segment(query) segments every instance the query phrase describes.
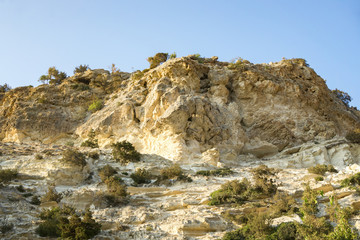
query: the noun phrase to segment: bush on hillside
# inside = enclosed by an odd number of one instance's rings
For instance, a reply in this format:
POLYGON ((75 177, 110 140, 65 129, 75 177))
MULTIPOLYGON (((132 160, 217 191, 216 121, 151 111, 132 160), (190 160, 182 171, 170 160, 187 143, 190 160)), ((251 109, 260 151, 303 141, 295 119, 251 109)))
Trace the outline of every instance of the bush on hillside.
POLYGON ((41 202, 45 202, 54 201, 58 203, 61 201, 62 197, 62 195, 56 191, 55 187, 52 186, 48 188, 48 190, 45 195, 41 198, 41 202))
POLYGON ((143 168, 137 168, 135 172, 130 175, 134 182, 138 184, 150 183, 153 176, 150 172, 143 168))
POLYGON ((101 229, 101 224, 96 222, 93 218, 90 210, 88 210, 81 216, 74 211, 76 210, 70 207, 65 207, 61 208, 57 207, 52 209, 43 209, 39 216, 42 221, 36 229, 36 233, 42 237, 58 237, 62 239, 91 239, 99 233, 101 229))
POLYGON ((100 110, 104 107, 104 103, 103 100, 96 100, 92 102, 93 103, 89 105, 88 110, 89 111, 92 113, 93 113, 100 110))
POLYGON ((168 53, 157 53, 155 56, 147 58, 147 60, 150 64, 150 69, 154 68, 158 66, 162 63, 166 61, 168 58, 168 53))
POLYGON ((102 181, 105 182, 106 180, 107 179, 112 176, 116 174, 117 172, 113 167, 109 165, 105 165, 103 168, 99 169, 99 175, 102 181))
POLYGON ((44 83, 48 83, 52 85, 57 85, 61 84, 63 80, 67 78, 67 76, 65 72, 61 72, 54 67, 50 67, 48 70, 48 72, 46 75, 42 75, 39 80, 39 81, 44 83))
POLYGON ((333 165, 317 164, 316 166, 312 167, 310 167, 307 169, 309 173, 317 174, 322 175, 323 175, 327 172, 337 173, 338 172, 334 167, 333 165))
POLYGON ((0 93, 4 93, 10 91, 11 89, 11 87, 7 84, 5 83, 4 85, 0 85, 0 93))
POLYGON ((360 129, 356 129, 354 130, 351 132, 350 132, 346 135, 346 139, 351 142, 354 143, 360 143, 360 129))
POLYGON ((79 151, 78 151, 74 149, 66 149, 62 154, 62 158, 61 160, 67 163, 68 163, 79 166, 83 167, 86 166, 87 163, 85 159, 85 155, 79 151))
POLYGON ((112 151, 114 159, 118 161, 123 164, 125 164, 131 162, 136 162, 140 161, 140 154, 131 143, 125 140, 126 141, 118 142, 112 144, 112 151))
POLYGON ((96 136, 95 132, 92 128, 91 130, 88 134, 88 139, 82 143, 81 142, 81 147, 99 148, 97 147, 99 147, 98 143, 98 139, 95 138, 96 136))
POLYGON ((74 74, 78 73, 82 73, 88 70, 89 69, 90 69, 88 65, 81 65, 77 67, 76 67, 74 71, 74 74))
POLYGON ((337 89, 330 91, 339 99, 348 107, 349 107, 349 104, 352 100, 351 96, 347 93, 343 91, 337 89))
POLYGON ((18 176, 18 171, 15 169, 3 169, 5 170, 0 170, 0 183, 6 183, 14 179, 18 176))

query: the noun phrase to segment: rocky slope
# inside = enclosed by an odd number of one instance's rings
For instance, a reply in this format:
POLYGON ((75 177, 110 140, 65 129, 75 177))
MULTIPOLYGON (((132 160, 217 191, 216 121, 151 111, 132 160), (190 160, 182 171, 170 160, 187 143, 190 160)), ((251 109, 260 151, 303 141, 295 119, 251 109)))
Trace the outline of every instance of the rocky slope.
MULTIPOLYGON (((81 210, 89 208, 93 211, 95 219, 102 223, 102 230, 96 239, 220 239, 226 231, 234 229, 239 225, 224 216, 225 212, 242 212, 262 211, 268 207, 267 202, 248 203, 241 207, 208 205, 210 193, 229 180, 251 178, 250 169, 262 164, 279 169, 275 179, 278 189, 293 195, 300 206, 302 184, 309 181, 312 187, 322 189, 326 197, 337 193, 340 205, 360 207, 360 198, 352 189, 340 187, 340 181, 360 170, 360 145, 344 139, 346 133, 360 127, 360 113, 354 108, 349 107, 328 89, 324 80, 301 59, 293 59, 267 64, 253 64, 245 60, 229 63, 219 62, 216 57, 206 59, 195 56, 169 59, 159 66, 130 74, 117 71, 110 72, 100 69, 88 70, 68 78, 59 85, 42 85, 38 87, 20 87, 0 95, 0 169, 18 169, 19 177, 0 188, 0 226, 10 222, 15 228, 0 237, 7 239, 39 239, 34 230, 40 221, 38 215, 41 209, 66 204, 81 210), (130 194, 127 204, 115 207, 105 205, 100 194, 107 189, 99 175, 99 169, 108 164, 113 166, 124 181, 130 194), (192 178, 192 182, 176 181, 172 184, 157 184, 154 180, 149 184, 138 185, 129 177, 137 168, 144 168, 158 176, 161 169, 177 162, 187 175, 192 178), (110 148, 111 144, 123 140, 129 140, 141 154, 141 162, 122 165, 114 160, 110 148), (61 162, 62 154, 72 144, 86 155, 86 166, 80 168, 61 162), (39 206, 31 204, 31 195, 43 196, 50 185, 64 196, 60 203, 44 202, 39 206), (308 173, 307 168, 316 164, 333 164, 340 172, 326 174, 323 181, 314 181, 316 175, 308 173), (228 166, 234 172, 227 176, 196 176, 197 171, 215 169, 228 166), (100 147, 96 150, 80 146, 93 131, 100 147), (103 102, 103 108, 95 112, 88 111, 89 105, 95 102, 103 102), (20 184, 25 188, 25 193, 18 191, 20 184), (99 158, 92 157, 93 150, 99 154, 99 158)), ((355 215, 351 220, 353 225, 360 229, 359 217, 355 215)), ((301 221, 296 215, 287 217, 296 221, 301 221)), ((322 209, 318 216, 327 216, 322 209)), ((324 210, 325 200, 321 206, 324 210)))

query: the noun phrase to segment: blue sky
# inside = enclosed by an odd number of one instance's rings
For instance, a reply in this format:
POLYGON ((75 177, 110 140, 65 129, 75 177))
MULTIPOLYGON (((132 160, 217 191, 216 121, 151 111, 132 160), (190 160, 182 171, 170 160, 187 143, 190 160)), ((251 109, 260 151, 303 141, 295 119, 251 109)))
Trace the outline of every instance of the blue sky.
POLYGON ((237 57, 241 57, 256 63, 281 61, 282 57, 289 58, 305 58, 314 70, 326 80, 330 89, 338 88, 349 93, 354 98, 350 105, 360 107, 360 81, 358 72, 360 68, 360 0, 326 0, 306 1, 270 0, 237 1, 185 0, 179 1, 161 0, 114 1, 100 0, 0 0, 0 84, 8 83, 12 87, 28 85, 37 86, 40 75, 45 74, 49 67, 54 66, 70 75, 75 67, 81 64, 87 64, 92 68, 109 68, 113 63, 123 71, 132 71, 149 67, 146 58, 158 52, 175 52, 180 56, 198 53, 205 57, 218 56, 220 61, 228 61, 237 57))

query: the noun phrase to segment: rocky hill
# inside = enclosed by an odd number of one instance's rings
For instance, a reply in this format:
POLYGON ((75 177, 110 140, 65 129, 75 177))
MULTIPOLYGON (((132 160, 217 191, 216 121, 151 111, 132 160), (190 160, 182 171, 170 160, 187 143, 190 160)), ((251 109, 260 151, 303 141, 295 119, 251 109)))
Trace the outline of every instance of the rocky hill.
MULTIPOLYGON (((151 68, 129 74, 115 70, 111 72, 101 69, 89 69, 67 78, 60 84, 44 84, 37 87, 21 87, 0 94, 0 165, 2 169, 17 169, 19 177, 1 186, 0 215, 5 216, 1 224, 11 223, 14 229, 3 233, 3 238, 16 239, 38 239, 33 223, 41 222, 38 216, 41 209, 57 206, 70 205, 79 210, 91 209, 96 220, 102 223, 102 229, 96 239, 220 239, 224 233, 241 225, 223 214, 240 215, 247 211, 265 211, 271 204, 257 197, 257 205, 252 201, 241 207, 227 204, 220 207, 208 205, 212 198, 210 194, 229 180, 251 179, 251 169, 262 164, 278 169, 274 180, 279 191, 285 192, 301 203, 302 182, 310 181, 311 187, 320 189, 329 196, 338 195, 342 205, 360 207, 358 195, 352 190, 341 187, 340 181, 359 171, 360 147, 357 142, 344 139, 345 135, 360 127, 360 112, 343 101, 335 92, 328 89, 324 80, 302 59, 290 59, 268 64, 254 64, 241 59, 233 63, 219 62, 216 57, 208 58, 193 55, 186 57, 169 59, 161 64, 152 64, 151 68), (101 177, 101 169, 108 165, 115 169, 128 195, 122 204, 108 205, 101 194, 111 185, 101 177), (112 154, 112 144, 125 140, 130 142, 141 155, 141 161, 124 164, 119 163, 112 154), (62 194, 62 201, 42 201, 40 207, 31 203, 30 196, 44 196, 49 186, 54 186, 56 191, 62 194), (326 173, 321 181, 314 181, 315 175, 304 169, 317 164, 334 165, 339 173, 326 173), (179 164, 183 173, 164 182, 163 169, 175 163, 179 164), (74 148, 84 159, 81 166, 61 160, 67 158, 63 153, 74 148), (138 184, 131 176, 138 169, 145 169, 149 174, 149 180, 138 184), (203 176, 197 171, 209 171, 231 169, 227 174, 215 176, 203 176), (22 185, 27 195, 17 189, 22 185)), ((296 214, 289 217, 295 221, 302 221, 296 214)), ((351 224, 358 225, 355 214, 351 224)), ((327 216, 323 208, 318 216, 327 216)))

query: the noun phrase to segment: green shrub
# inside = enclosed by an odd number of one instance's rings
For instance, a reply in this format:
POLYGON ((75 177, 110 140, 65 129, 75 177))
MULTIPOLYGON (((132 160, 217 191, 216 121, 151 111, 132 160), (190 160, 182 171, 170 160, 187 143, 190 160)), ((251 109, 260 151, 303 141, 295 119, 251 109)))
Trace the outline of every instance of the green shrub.
POLYGON ((216 205, 228 203, 234 203, 241 204, 249 198, 253 189, 249 181, 245 178, 241 181, 235 180, 229 181, 223 184, 219 190, 215 191, 210 194, 211 199, 209 203, 209 205, 216 205))
POLYGON ((338 172, 334 167, 333 165, 317 164, 316 166, 312 167, 310 167, 307 169, 309 173, 317 174, 322 175, 323 175, 327 172, 331 172, 336 173, 338 172))
POLYGON ((87 210, 82 216, 82 218, 76 213, 74 209, 69 207, 59 208, 58 207, 50 210, 44 210, 40 213, 40 217, 43 221, 36 230, 36 233, 42 237, 61 237, 61 239, 89 239, 94 237, 100 232, 101 228, 101 224, 97 223, 92 217, 92 214, 90 210, 87 210))
POLYGON ((96 100, 88 107, 88 111, 92 112, 93 113, 102 109, 104 105, 103 101, 101 100, 96 100))
POLYGON ((112 176, 116 174, 117 172, 113 167, 109 165, 105 165, 104 167, 99 170, 99 175, 102 181, 105 182, 105 180, 112 176))
POLYGON ((7 169, 3 170, 0 170, 0 183, 6 183, 14 179, 18 176, 18 171, 15 169, 7 169))
POLYGON ((62 154, 62 161, 75 165, 83 167, 86 166, 87 163, 85 159, 85 155, 82 153, 74 149, 66 149, 62 154))
POLYGON ((234 172, 229 168, 219 168, 221 169, 209 170, 204 170, 198 171, 197 170, 196 175, 207 176, 223 176, 230 175, 234 172))
POLYGON ((318 176, 314 178, 316 182, 323 181, 324 179, 324 177, 320 176, 318 176))
POLYGON ((87 65, 81 65, 77 67, 76 67, 74 71, 74 74, 78 73, 82 73, 88 70, 89 68, 89 66, 87 65))
POLYGON ((125 140, 126 141, 119 142, 112 144, 112 151, 114 159, 120 162, 120 163, 125 164, 129 162, 136 162, 140 161, 140 154, 134 147, 131 143, 125 140))
POLYGON ((41 202, 57 201, 55 202, 59 203, 61 201, 62 197, 62 195, 56 191, 55 187, 48 187, 48 190, 45 195, 41 198, 41 202))
POLYGON ((137 168, 135 172, 130 175, 134 182, 138 184, 150 183, 151 182, 151 178, 153 178, 152 174, 150 172, 143 168, 137 168))
POLYGON ((341 186, 346 187, 354 187, 360 185, 360 172, 358 173, 357 173, 343 180, 342 179, 341 186))
POLYGON ((346 135, 346 139, 351 142, 354 143, 360 143, 360 129, 356 129, 354 130, 351 132, 350 132, 346 135))
POLYGON ((126 203, 127 189, 126 185, 123 183, 122 179, 116 176, 111 176, 105 180, 105 184, 107 185, 107 192, 104 196, 105 199, 109 207, 110 206, 116 206, 120 204, 126 203))
POLYGON ((63 80, 67 78, 67 76, 65 72, 60 72, 54 67, 50 67, 48 70, 48 74, 46 75, 42 75, 39 80, 39 81, 44 83, 48 83, 52 85, 56 85, 61 84, 63 80))

